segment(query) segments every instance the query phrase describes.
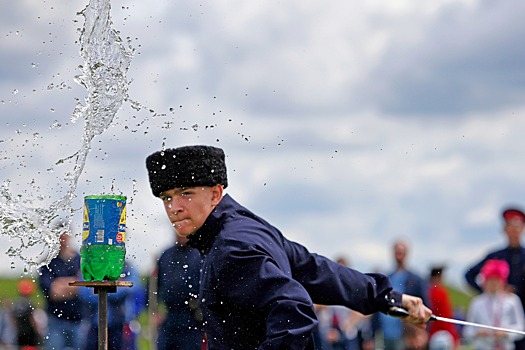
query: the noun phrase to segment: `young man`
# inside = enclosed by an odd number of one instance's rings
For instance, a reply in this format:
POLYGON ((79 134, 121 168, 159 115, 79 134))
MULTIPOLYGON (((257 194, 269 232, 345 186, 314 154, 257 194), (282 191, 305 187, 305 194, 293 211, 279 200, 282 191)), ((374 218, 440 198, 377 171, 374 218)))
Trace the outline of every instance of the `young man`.
MULTIPOLYGON (((513 207, 507 209, 502 212, 503 226, 503 231, 506 237, 507 243, 507 247, 495 250, 489 253, 480 261, 468 269, 465 275, 465 279, 470 286, 480 292, 482 291, 482 286, 478 284, 478 277, 484 264, 489 260, 494 259, 505 260, 509 266, 509 274, 506 289, 517 294, 521 301, 522 305, 525 305, 525 249, 521 243, 521 239, 525 226, 525 213, 520 209, 513 207)), ((515 347, 516 350, 525 350, 525 339, 516 340, 515 347)))
POLYGON ((407 320, 423 328, 431 315, 431 310, 424 306, 421 299, 393 291, 388 277, 378 274, 363 274, 309 251, 300 244, 287 240, 278 229, 239 204, 222 191, 228 186, 224 151, 211 146, 187 146, 155 152, 146 159, 152 193, 163 200, 166 213, 178 235, 189 237, 188 244, 198 249, 205 256, 199 291, 199 300, 204 316, 209 349, 313 349, 312 332, 317 323, 313 304, 342 305, 366 314, 378 311, 387 312, 391 306, 401 306, 407 309, 410 315, 407 320))
POLYGON ((525 267, 525 249, 521 244, 521 239, 525 226, 525 215, 522 210, 515 208, 508 208, 502 212, 503 226, 503 231, 506 237, 507 243, 507 247, 493 251, 486 255, 483 259, 467 270, 465 277, 468 284, 473 288, 480 292, 482 291, 482 286, 477 283, 477 277, 486 261, 493 259, 505 260, 509 264, 510 270, 509 278, 507 287, 517 294, 524 303, 525 301, 525 281, 523 271, 525 267))

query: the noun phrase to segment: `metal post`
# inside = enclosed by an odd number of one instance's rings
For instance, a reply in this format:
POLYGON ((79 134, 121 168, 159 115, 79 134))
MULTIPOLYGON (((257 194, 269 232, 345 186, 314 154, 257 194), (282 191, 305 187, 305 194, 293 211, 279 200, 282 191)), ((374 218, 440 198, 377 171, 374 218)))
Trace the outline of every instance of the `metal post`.
POLYGON ((99 286, 98 291, 98 350, 107 350, 108 348, 107 339, 108 341, 108 330, 107 307, 107 294, 108 292, 106 288, 100 288, 99 286))
POLYGON ((134 282, 126 281, 95 281, 91 282, 81 281, 69 282, 69 286, 73 286, 94 287, 94 294, 98 294, 98 350, 108 350, 108 338, 107 297, 108 293, 115 293, 118 287, 132 287, 134 282))

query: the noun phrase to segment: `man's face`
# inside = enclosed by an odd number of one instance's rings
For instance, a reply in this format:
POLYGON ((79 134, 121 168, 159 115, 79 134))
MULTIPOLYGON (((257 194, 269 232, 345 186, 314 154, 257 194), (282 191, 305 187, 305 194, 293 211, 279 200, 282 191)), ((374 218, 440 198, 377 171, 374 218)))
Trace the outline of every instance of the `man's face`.
POLYGON ((165 209, 169 219, 176 231, 178 235, 185 237, 197 231, 204 223, 209 214, 220 201, 222 197, 222 192, 223 188, 220 184, 212 187, 203 187, 177 188, 163 192, 160 197, 163 201, 165 209))
POLYGON ((65 249, 69 247, 69 235, 65 232, 60 235, 60 249, 64 250, 65 249))
POLYGON ((394 247, 394 257, 397 263, 399 264, 403 263, 406 257, 406 251, 407 249, 405 245, 400 243, 396 243, 394 247))
POLYGON ((504 230, 508 237, 509 243, 512 246, 518 246, 520 242, 520 238, 522 233, 524 229, 524 223, 520 220, 510 220, 505 223, 504 230))

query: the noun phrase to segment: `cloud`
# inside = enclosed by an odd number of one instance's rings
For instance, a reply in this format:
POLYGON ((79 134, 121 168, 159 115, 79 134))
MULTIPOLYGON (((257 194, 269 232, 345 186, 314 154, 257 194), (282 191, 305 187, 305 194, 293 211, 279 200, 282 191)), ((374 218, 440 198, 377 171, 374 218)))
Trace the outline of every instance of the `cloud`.
POLYGON ((518 107, 522 105, 521 99, 525 77, 522 70, 525 57, 525 51, 522 46, 516 44, 525 33, 525 26, 518 14, 523 4, 518 2, 498 3, 480 1, 477 6, 453 3, 444 6, 421 27, 413 26, 412 31, 418 32, 415 39, 406 41, 403 35, 389 42, 389 49, 385 51, 380 62, 369 77, 370 85, 365 84, 365 103, 373 103, 386 113, 398 115, 443 117, 443 115, 464 115, 474 111, 496 111, 501 108, 518 107))

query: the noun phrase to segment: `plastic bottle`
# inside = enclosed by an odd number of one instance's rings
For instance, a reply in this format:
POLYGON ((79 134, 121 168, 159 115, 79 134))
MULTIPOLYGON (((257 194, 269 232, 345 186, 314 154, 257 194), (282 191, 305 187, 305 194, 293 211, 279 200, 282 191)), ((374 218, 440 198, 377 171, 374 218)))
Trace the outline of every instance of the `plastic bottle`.
POLYGON ((124 267, 126 248, 125 249, 126 233, 126 196, 116 195, 93 195, 84 197, 83 231, 82 238, 82 244, 80 249, 81 257, 81 272, 84 280, 89 281, 104 281, 102 280, 114 281, 118 279, 122 273, 124 267))

